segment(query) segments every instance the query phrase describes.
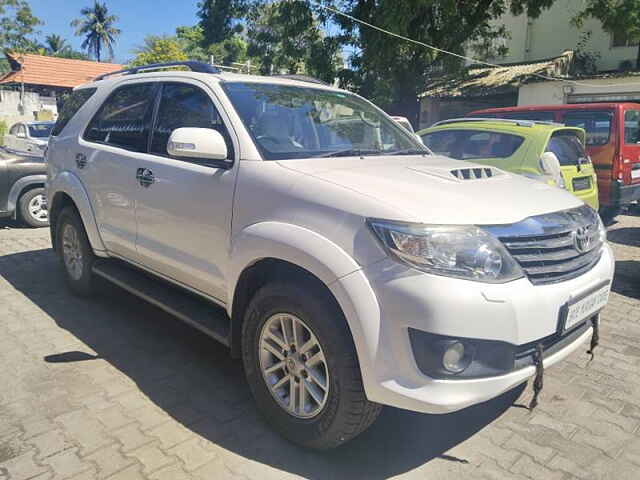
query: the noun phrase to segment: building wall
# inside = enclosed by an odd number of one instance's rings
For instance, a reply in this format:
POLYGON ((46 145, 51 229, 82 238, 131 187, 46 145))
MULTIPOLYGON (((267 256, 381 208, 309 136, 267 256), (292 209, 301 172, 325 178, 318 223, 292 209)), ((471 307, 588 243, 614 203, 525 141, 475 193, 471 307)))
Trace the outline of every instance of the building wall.
POLYGON ((56 97, 46 97, 33 92, 25 92, 21 100, 21 92, 16 90, 8 90, 2 89, 0 92, 0 121, 4 121, 9 129, 15 123, 22 121, 32 121, 45 118, 56 119, 58 114, 56 101, 56 97))
POLYGON ((457 118, 466 116, 471 111, 488 108, 513 106, 517 104, 517 98, 516 94, 502 94, 482 97, 457 99, 455 100, 423 97, 420 101, 421 110, 420 114, 419 129, 426 128, 439 121, 452 118, 457 118))
POLYGON ((520 87, 518 98, 518 106, 572 103, 611 102, 623 101, 640 102, 640 76, 629 76, 628 77, 587 80, 580 80, 578 85, 561 82, 539 82, 527 84, 520 87))
POLYGON ((579 0, 557 0, 549 10, 544 10, 538 19, 527 19, 525 15, 515 17, 510 14, 504 16, 496 23, 505 24, 512 37, 505 44, 510 48, 507 56, 491 60, 496 63, 506 63, 527 61, 553 57, 560 55, 564 50, 575 49, 580 40, 581 32, 591 31, 591 36, 585 50, 597 52, 601 55, 597 65, 598 69, 602 71, 618 69, 622 61, 631 60, 634 64, 638 47, 612 47, 612 35, 604 31, 599 21, 592 19, 587 20, 580 31, 571 24, 571 20, 585 3, 579 0))

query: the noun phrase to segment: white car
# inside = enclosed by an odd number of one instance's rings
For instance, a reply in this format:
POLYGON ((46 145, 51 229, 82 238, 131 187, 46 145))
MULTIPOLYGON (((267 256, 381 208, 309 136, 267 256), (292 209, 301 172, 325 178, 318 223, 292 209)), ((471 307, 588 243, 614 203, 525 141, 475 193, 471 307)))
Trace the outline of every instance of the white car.
POLYGON ((153 71, 158 66, 130 69, 77 88, 61 113, 49 144, 47 192, 53 242, 70 288, 81 295, 94 292, 96 274, 120 285, 230 347, 231 354, 243 360, 248 382, 265 419, 287 438, 307 447, 325 449, 341 445, 370 426, 383 404, 428 413, 450 413, 490 399, 530 379, 583 345, 598 325, 598 313, 606 305, 615 262, 597 214, 568 192, 493 168, 433 155, 410 134, 375 106, 357 95, 310 80, 222 73, 208 65, 186 62, 192 71, 153 71))
POLYGON ((28 154, 36 156, 42 156, 46 147, 53 127, 56 122, 19 122, 12 126, 4 138, 5 148, 10 151, 23 154, 28 154))
POLYGON ((391 116, 392 119, 398 123, 412 134, 415 133, 413 127, 407 118, 402 116, 391 116))

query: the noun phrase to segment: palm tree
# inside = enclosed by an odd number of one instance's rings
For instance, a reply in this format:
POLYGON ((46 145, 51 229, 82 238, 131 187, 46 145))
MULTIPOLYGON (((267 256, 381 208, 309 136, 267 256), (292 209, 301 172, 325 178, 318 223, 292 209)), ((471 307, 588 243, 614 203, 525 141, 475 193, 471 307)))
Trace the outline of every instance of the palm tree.
POLYGON ((84 7, 80 12, 83 17, 75 20, 71 22, 71 26, 76 28, 76 36, 86 36, 81 47, 100 62, 103 48, 108 49, 110 56, 113 57, 113 47, 116 38, 122 31, 114 26, 118 18, 114 15, 109 15, 106 3, 101 3, 97 0, 95 0, 94 7, 84 7))
POLYGON ((66 40, 59 35, 55 34, 50 34, 45 39, 45 46, 49 53, 53 55, 59 54, 65 52, 70 49, 69 45, 68 45, 66 40))

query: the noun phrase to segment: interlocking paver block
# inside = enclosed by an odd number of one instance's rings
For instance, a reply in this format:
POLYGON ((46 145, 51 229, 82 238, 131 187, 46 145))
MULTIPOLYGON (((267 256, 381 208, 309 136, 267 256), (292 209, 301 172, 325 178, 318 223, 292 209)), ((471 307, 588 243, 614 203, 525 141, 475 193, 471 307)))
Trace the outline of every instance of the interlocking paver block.
POLYGON ((128 456, 135 457, 142 464, 144 474, 148 473, 177 462, 176 458, 168 456, 155 445, 146 445, 142 447, 127 453, 128 456))

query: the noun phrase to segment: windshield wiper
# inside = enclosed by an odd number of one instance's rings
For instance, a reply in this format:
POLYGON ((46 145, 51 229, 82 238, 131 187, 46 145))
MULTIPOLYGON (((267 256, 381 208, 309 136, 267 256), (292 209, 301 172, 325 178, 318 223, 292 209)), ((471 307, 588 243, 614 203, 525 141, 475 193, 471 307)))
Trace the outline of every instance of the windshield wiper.
POLYGON ((382 150, 370 149, 360 149, 348 148, 350 149, 337 150, 320 154, 314 156, 314 158, 327 157, 336 157, 355 156, 374 155, 378 155, 382 153, 382 150))
POLYGON ((429 154, 429 151, 425 149, 413 148, 408 148, 406 149, 398 150, 389 152, 385 152, 386 155, 404 155, 425 154, 429 154))

